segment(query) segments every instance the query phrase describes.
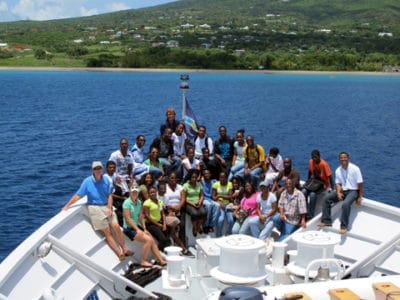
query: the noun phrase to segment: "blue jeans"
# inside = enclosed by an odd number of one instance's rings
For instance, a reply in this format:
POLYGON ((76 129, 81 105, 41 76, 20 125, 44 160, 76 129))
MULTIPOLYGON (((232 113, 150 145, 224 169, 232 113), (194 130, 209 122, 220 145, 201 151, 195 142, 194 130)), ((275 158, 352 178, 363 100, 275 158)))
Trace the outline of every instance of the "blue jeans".
POLYGON ((306 200, 307 206, 307 215, 308 219, 309 219, 313 218, 315 213, 315 209, 317 198, 317 193, 309 191, 306 189, 302 189, 302 193, 303 193, 306 200), (308 198, 309 196, 309 200, 308 202, 308 198))
POLYGON ((273 217, 277 214, 279 215, 279 213, 277 213, 276 214, 268 218, 264 223, 263 225, 258 217, 250 220, 249 223, 250 229, 252 236, 259 239, 264 240, 271 235, 271 233, 275 225, 273 219, 273 217))
MULTIPOLYGON (((359 195, 358 190, 348 190, 343 192, 344 197, 342 207, 342 212, 340 220, 341 224, 340 227, 349 229, 349 218, 351 209, 351 205, 356 201, 359 195)), ((323 200, 322 217, 321 222, 328 224, 332 224, 331 213, 331 207, 333 203, 339 202, 336 192, 330 192, 325 196, 323 200)))
MULTIPOLYGON (((252 183, 255 187, 258 187, 258 184, 260 181, 261 174, 263 173, 263 168, 259 167, 254 169, 250 172, 250 179, 252 183)), ((244 181, 245 178, 244 173, 244 169, 243 169, 237 173, 237 176, 241 177, 244 181)))
POLYGON ((222 230, 224 225, 225 215, 227 219, 227 226, 228 224, 226 235, 231 235, 232 233, 232 229, 234 221, 232 213, 232 211, 229 211, 224 208, 224 209, 219 208, 219 216, 217 221, 216 232, 216 237, 221 237, 222 235, 222 230))
POLYGON ((255 218, 257 221, 258 217, 259 216, 249 216, 245 218, 243 222, 239 222, 239 220, 236 220, 233 226, 232 230, 232 234, 249 234, 250 230, 250 224, 255 218))
POLYGON ((278 240, 279 241, 281 241, 288 237, 288 236, 299 228, 300 227, 296 224, 292 224, 286 221, 287 220, 283 221, 280 218, 280 214, 278 213, 271 218, 280 232, 280 236, 278 240))
POLYGON ((180 158, 176 156, 174 156, 170 159, 172 159, 172 163, 169 162, 168 158, 159 158, 162 162, 166 169, 167 174, 174 172, 176 173, 178 178, 181 178, 182 176, 182 162, 180 158))
POLYGON ((230 172, 228 179, 230 182, 231 180, 239 171, 243 170, 245 163, 244 161, 239 161, 241 162, 236 162, 234 166, 231 167, 230 172))
POLYGON ((158 168, 151 166, 150 167, 145 165, 143 166, 136 167, 134 168, 134 172, 135 178, 138 174, 140 176, 148 172, 153 175, 153 177, 157 179, 158 178, 161 176, 162 176, 162 171, 158 168))
POLYGON ((206 198, 204 198, 203 204, 205 207, 207 212, 207 216, 205 221, 203 224, 204 227, 215 227, 217 220, 220 208, 220 206, 217 202, 212 199, 206 198))

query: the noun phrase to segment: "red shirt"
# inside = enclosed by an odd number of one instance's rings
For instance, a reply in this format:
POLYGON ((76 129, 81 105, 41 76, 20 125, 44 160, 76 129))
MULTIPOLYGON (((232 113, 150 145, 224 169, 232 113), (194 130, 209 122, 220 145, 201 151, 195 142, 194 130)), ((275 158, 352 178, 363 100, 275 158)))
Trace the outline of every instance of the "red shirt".
POLYGON ((329 176, 332 176, 332 173, 328 164, 325 160, 321 159, 320 160, 319 164, 315 164, 315 163, 311 158, 309 161, 309 171, 314 177, 319 178, 323 181, 324 189, 326 189, 330 186, 329 176))

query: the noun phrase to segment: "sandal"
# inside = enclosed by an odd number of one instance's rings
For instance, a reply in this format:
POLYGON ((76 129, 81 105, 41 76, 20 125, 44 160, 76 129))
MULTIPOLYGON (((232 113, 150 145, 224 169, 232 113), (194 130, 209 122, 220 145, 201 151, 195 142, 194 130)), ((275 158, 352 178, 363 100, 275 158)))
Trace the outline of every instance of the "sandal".
POLYGON ((120 262, 121 262, 125 260, 125 255, 124 254, 120 254, 118 257, 120 262))
POLYGON ((135 253, 132 251, 128 250, 125 252, 125 256, 131 256, 135 253))
POLYGON ((154 265, 149 262, 145 262, 141 264, 141 266, 146 268, 147 267, 154 267, 152 266, 154 265))

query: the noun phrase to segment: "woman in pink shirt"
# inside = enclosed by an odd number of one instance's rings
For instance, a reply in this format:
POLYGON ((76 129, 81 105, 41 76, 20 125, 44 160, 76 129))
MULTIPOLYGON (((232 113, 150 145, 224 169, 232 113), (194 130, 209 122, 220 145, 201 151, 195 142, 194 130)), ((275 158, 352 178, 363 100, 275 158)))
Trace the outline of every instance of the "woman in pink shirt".
POLYGON ((256 200, 258 193, 253 185, 250 181, 245 181, 244 194, 239 206, 235 210, 233 214, 236 219, 232 231, 233 234, 250 234, 250 228, 249 223, 252 218, 258 218, 257 209, 256 210, 257 204, 256 200))

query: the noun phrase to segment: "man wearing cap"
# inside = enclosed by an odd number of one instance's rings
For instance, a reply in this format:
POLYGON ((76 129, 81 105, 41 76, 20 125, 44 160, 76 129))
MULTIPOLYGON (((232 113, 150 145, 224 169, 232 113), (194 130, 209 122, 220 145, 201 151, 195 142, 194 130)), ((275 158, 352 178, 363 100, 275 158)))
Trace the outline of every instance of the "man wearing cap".
POLYGON ((88 210, 92 225, 95 230, 102 230, 109 245, 118 256, 120 261, 124 260, 126 255, 133 255, 133 252, 126 249, 124 238, 115 214, 112 207, 113 200, 111 195, 112 187, 108 179, 103 174, 103 164, 99 161, 94 161, 92 164, 93 175, 84 179, 79 189, 70 199, 62 209, 65 211, 73 204, 81 198, 87 195, 87 200, 88 210), (112 232, 114 232, 116 240, 114 238, 112 232))

